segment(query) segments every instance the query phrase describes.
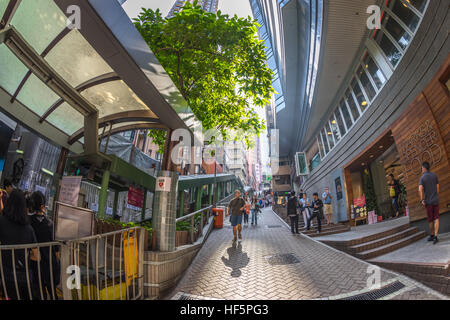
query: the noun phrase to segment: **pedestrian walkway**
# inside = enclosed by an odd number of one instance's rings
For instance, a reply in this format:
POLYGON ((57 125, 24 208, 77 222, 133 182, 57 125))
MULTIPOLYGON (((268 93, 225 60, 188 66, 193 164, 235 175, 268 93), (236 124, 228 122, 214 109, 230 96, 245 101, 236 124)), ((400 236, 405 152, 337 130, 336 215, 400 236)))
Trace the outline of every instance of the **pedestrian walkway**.
MULTIPOLYGON (((355 258, 303 235, 293 235, 283 220, 276 215, 270 208, 264 208, 256 226, 245 226, 243 230, 243 240, 232 245, 232 230, 227 217, 223 229, 214 230, 178 285, 166 298, 171 299, 240 299, 251 300, 258 299, 265 300, 336 299, 349 298, 372 291, 367 286, 371 264, 355 258)), ((396 273, 381 269, 381 287, 394 288, 395 284, 399 289, 379 295, 380 298, 388 299, 445 299, 445 296, 406 277, 396 273)))

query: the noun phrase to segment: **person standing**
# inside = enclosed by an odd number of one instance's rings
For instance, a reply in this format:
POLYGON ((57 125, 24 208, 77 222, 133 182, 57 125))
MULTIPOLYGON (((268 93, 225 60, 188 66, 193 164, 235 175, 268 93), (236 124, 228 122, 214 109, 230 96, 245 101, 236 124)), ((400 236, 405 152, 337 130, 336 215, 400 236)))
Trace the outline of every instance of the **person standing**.
POLYGON ((439 220, 439 185, 438 178, 435 173, 430 172, 430 164, 427 162, 423 162, 422 167, 422 172, 423 174, 419 182, 419 193, 421 204, 426 208, 428 223, 429 221, 430 235, 427 241, 433 241, 433 245, 438 242, 439 220))
POLYGON ((0 189, 0 214, 1 214, 6 206, 9 195, 12 193, 13 189, 12 183, 7 179, 5 179, 4 182, 4 189, 0 189))
POLYGON ((235 193, 235 199, 231 200, 227 208, 227 215, 231 214, 231 224, 233 228, 233 234, 234 236, 233 241, 237 241, 236 233, 238 232, 239 239, 242 239, 241 230, 242 232, 242 216, 243 211, 245 208, 245 203, 244 199, 241 198, 241 194, 240 190, 236 190, 235 193))
POLYGON ((244 223, 248 226, 249 221, 249 217, 251 205, 251 203, 248 196, 244 196, 245 206, 244 205, 243 215, 244 219, 244 223))
MULTIPOLYGON (((60 281, 60 271, 59 248, 58 246, 53 246, 50 253, 50 247, 44 247, 40 248, 40 255, 41 257, 40 268, 37 267, 37 263, 33 263, 34 267, 34 273, 37 280, 39 277, 39 268, 40 270, 40 278, 42 282, 42 286, 44 291, 44 300, 47 300, 47 296, 46 292, 50 295, 50 299, 57 299, 56 288, 60 281), (50 271, 50 270, 52 270, 52 275, 50 271), (50 266, 50 261, 51 263, 51 269, 50 266)), ((37 191, 31 195, 32 210, 30 215, 31 225, 33 227, 36 237, 38 243, 54 242, 53 223, 50 219, 46 217, 46 208, 45 204, 46 200, 44 195, 41 192, 37 191)))
MULTIPOLYGON (((4 273, 5 285, 0 291, 3 297, 7 295, 10 300, 28 300, 37 298, 37 282, 30 271, 27 278, 27 265, 29 265, 29 260, 35 261, 39 261, 39 252, 37 248, 29 249, 2 250, 1 253, 3 273, 4 273), (28 258, 24 251, 29 251, 28 258), (30 286, 30 290, 28 290, 28 279, 30 286)), ((37 242, 33 228, 31 227, 29 218, 27 214, 27 209, 26 200, 23 192, 19 190, 13 190, 10 194, 2 216, 0 216, 0 244, 5 246, 12 245, 34 244, 37 242)))
POLYGON ((332 224, 332 214, 333 214, 331 201, 333 197, 329 191, 329 188, 327 187, 326 186, 325 191, 322 196, 323 202, 324 212, 326 217, 327 223, 328 226, 331 222, 332 224))
POLYGON ((298 207, 298 201, 296 196, 295 195, 295 191, 291 191, 289 198, 288 196, 287 205, 287 214, 290 218, 291 224, 291 230, 292 234, 299 234, 298 227, 298 222, 299 218, 297 209, 298 207))
POLYGON ((310 206, 310 202, 308 198, 306 193, 303 193, 303 196, 301 200, 300 198, 300 209, 303 216, 304 226, 305 224, 305 230, 309 230, 310 228, 310 220, 309 222, 310 216, 308 207, 310 206))
POLYGON ((312 220, 316 217, 317 217, 318 230, 317 233, 321 233, 321 220, 323 217, 323 205, 324 207, 322 200, 319 199, 318 193, 314 193, 313 196, 313 200, 311 205, 312 211, 311 218, 310 216, 309 222, 310 220, 309 225, 310 225, 312 220))
POLYGON ((400 188, 400 184, 398 180, 395 179, 393 174, 388 175, 388 183, 390 196, 392 199, 392 203, 395 213, 395 217, 399 217, 399 201, 398 199, 401 192, 400 188))
POLYGON ((255 194, 252 198, 251 205, 251 224, 253 225, 257 225, 257 216, 259 209, 257 196, 255 194))

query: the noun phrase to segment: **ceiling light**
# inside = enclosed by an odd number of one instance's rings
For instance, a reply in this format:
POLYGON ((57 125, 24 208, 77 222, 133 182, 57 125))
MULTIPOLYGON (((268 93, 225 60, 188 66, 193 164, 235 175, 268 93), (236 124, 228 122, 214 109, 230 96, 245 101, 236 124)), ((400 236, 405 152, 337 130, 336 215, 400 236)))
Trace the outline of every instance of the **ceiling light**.
POLYGON ((332 124, 336 124, 336 120, 332 120, 331 122, 332 124))
POLYGON ((366 106, 367 104, 366 100, 365 102, 364 100, 362 103, 362 106, 366 106))
POLYGON ((384 147, 381 145, 378 147, 381 149, 384 147))
POLYGON ((330 132, 328 132, 328 135, 332 135, 332 133, 330 132))
POLYGON ((374 156, 375 155, 370 155, 370 158, 373 158, 374 156))

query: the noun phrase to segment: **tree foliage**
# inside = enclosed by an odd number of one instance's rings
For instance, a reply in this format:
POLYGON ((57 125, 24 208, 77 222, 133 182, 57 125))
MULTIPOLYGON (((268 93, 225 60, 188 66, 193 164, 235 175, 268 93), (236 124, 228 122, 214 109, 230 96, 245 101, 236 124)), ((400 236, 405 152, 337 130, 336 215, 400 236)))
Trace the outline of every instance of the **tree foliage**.
POLYGON ((273 73, 267 66, 263 41, 259 40, 257 34, 257 23, 249 17, 246 19, 224 15, 218 10, 217 14, 206 12, 198 5, 187 2, 182 10, 170 18, 163 18, 159 10, 143 9, 138 18, 134 20, 137 28, 171 78, 197 118, 201 121, 204 129, 219 129, 225 139, 230 139, 229 132, 234 129, 245 133, 238 138, 248 141, 249 137, 262 132, 265 128, 264 121, 257 116, 256 108, 269 104, 271 93, 275 92, 272 86, 273 73))

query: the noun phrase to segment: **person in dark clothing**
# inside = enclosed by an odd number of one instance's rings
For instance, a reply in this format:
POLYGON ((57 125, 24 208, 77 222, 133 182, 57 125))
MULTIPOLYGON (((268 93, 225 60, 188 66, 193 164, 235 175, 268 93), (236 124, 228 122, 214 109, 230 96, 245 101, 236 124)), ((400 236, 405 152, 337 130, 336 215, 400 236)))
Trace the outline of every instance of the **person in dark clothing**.
POLYGON ((5 179, 4 182, 4 189, 0 189, 0 214, 1 214, 6 206, 9 195, 12 193, 13 189, 12 183, 9 180, 5 179))
POLYGON ((298 210, 298 200, 296 196, 295 195, 295 191, 292 191, 288 199, 287 204, 287 214, 290 218, 291 224, 291 230, 292 234, 299 234, 298 228, 299 218, 297 208, 298 210))
POLYGON ((318 229, 317 233, 321 233, 321 219, 323 219, 323 204, 322 200, 318 198, 318 193, 314 193, 313 196, 313 200, 311 204, 312 212, 311 216, 309 220, 309 225, 311 225, 311 221, 316 217, 317 217, 318 229))
POLYGON ((433 241, 433 245, 438 242, 439 220, 439 183, 438 178, 435 174, 430 171, 430 165, 427 161, 422 164, 422 171, 423 175, 420 179, 419 186, 419 193, 421 201, 422 206, 426 208, 428 223, 429 221, 430 235, 427 241, 433 241))
POLYGON ((245 203, 244 199, 241 198, 241 194, 240 190, 236 190, 235 193, 235 198, 229 202, 227 209, 227 215, 231 215, 230 218, 231 224, 233 228, 233 236, 234 234, 233 242, 237 240, 236 234, 238 233, 239 239, 242 239, 241 230, 242 232, 242 221, 243 211, 245 207, 245 203))
MULTIPOLYGON (((42 285, 43 295, 44 300, 47 300, 47 292, 51 299, 57 299, 56 288, 60 281, 60 271, 59 248, 58 246, 52 246, 50 255, 50 247, 44 247, 40 248, 40 254, 41 258, 39 269, 38 269, 37 263, 33 262, 33 271, 34 269, 36 279, 39 279, 39 270, 40 268, 40 277, 42 285), (53 274, 51 278, 51 270, 53 274)), ((30 212, 31 226, 33 227, 36 237, 38 243, 54 242, 53 223, 49 218, 45 216, 46 210, 45 201, 46 201, 45 197, 41 192, 37 191, 31 195, 32 211, 30 212)))
POLYGON ((393 174, 390 174, 388 180, 388 184, 390 188, 390 195, 392 199, 392 204, 394 208, 395 212, 395 217, 399 217, 399 195, 401 194, 401 190, 399 181, 395 179, 393 174))
MULTIPOLYGON (((31 261, 39 261, 39 252, 37 248, 31 249, 15 249, 13 258, 12 250, 1 250, 2 265, 5 282, 5 287, 0 290, 2 297, 7 297, 13 300, 27 300, 31 298, 35 299, 37 297, 36 290, 36 282, 32 274, 29 262, 25 254, 26 250, 29 251, 28 257, 31 261), (29 272, 28 273, 30 285, 30 290, 28 290, 27 271, 27 264, 29 272), (14 275, 16 275, 17 283, 17 289, 15 284, 14 275)), ((32 244, 37 242, 34 231, 30 224, 30 221, 27 215, 25 195, 20 190, 13 190, 9 197, 2 216, 0 216, 0 245, 4 246, 11 245, 15 245, 32 244)))

